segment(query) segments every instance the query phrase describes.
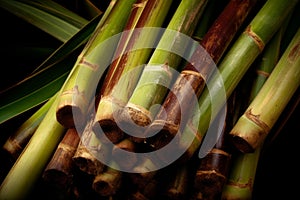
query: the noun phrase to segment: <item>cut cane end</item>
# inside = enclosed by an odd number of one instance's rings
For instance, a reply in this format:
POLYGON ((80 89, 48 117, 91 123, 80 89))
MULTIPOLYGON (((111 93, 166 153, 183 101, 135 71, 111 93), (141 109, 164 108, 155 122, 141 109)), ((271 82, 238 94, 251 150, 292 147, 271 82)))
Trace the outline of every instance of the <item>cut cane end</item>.
POLYGON ((58 109, 56 113, 56 116, 57 120, 60 124, 66 128, 69 128, 80 127, 84 126, 85 122, 85 115, 84 115, 79 107, 70 105, 66 105, 59 108, 58 109))
POLYGON ((133 141, 139 143, 145 141, 145 136, 146 138, 145 132, 150 123, 151 123, 152 119, 149 111, 142 109, 135 105, 129 105, 122 109, 117 116, 117 120, 116 121, 118 124, 120 129, 133 141))

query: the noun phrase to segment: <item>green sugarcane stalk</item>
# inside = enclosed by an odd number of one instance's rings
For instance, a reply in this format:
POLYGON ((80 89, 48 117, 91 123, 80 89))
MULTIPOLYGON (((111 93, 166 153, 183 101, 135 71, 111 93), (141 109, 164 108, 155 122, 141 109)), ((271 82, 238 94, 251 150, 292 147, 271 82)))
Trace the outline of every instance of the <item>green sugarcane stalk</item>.
MULTIPOLYGON (((237 152, 233 160, 229 174, 228 181, 224 187, 222 193, 222 199, 226 199, 230 200, 237 199, 251 199, 252 197, 253 185, 255 181, 256 171, 260 156, 263 145, 262 143, 253 153, 245 153, 237 152)), ((253 83, 251 87, 251 91, 249 97, 249 103, 254 99, 266 81, 269 76, 276 65, 280 56, 280 50, 282 38, 285 30, 287 26, 283 26, 273 37, 263 53, 261 60, 256 70, 256 75, 253 83)))
POLYGON ((233 161, 233 163, 230 170, 228 180, 223 189, 222 194, 222 199, 251 199, 252 195, 253 186, 255 179, 256 172, 257 166, 259 159, 261 147, 257 147, 259 148, 253 153, 248 153, 246 154, 239 152, 234 156, 236 156, 233 161))
POLYGON ((179 131, 182 130, 186 122, 190 116, 191 111, 195 105, 205 86, 207 80, 215 69, 215 63, 218 63, 221 57, 231 42, 231 41, 248 15, 255 4, 256 0, 241 1, 231 0, 223 10, 205 35, 197 49, 196 49, 176 80, 171 90, 168 94, 154 120, 148 129, 146 134, 157 133, 154 138, 149 139, 152 146, 158 149, 170 142, 179 131))
POLYGON ((118 0, 115 4, 103 24, 100 20, 101 26, 97 26, 97 27, 79 56, 70 74, 62 87, 62 93, 60 96, 60 101, 57 108, 57 121, 67 128, 74 127, 75 125, 74 119, 77 126, 84 126, 86 122, 86 112, 90 102, 94 98, 99 80, 104 72, 107 64, 109 64, 119 38, 119 34, 123 29, 135 0, 118 0), (110 40, 109 44, 104 42, 116 35, 116 39, 110 40))
POLYGON ((30 139, 48 111, 50 107, 51 107, 57 96, 57 94, 56 94, 52 97, 39 109, 29 118, 21 125, 13 135, 9 136, 9 137, 3 146, 3 150, 7 152, 13 159, 13 160, 17 160, 17 159, 23 150, 30 139))
POLYGON ((262 144, 265 138, 268 134, 288 102, 300 83, 300 28, 297 32, 282 56, 266 82, 259 92, 255 97, 243 115, 239 119, 233 128, 230 133, 234 144, 241 152, 253 152, 258 146, 262 144))
POLYGON ((33 189, 37 181, 41 176, 46 166, 54 152, 57 146, 61 140, 65 132, 65 128, 60 124, 56 120, 56 109, 58 102, 58 98, 56 98, 55 101, 38 127, 18 159, 10 170, 2 183, 0 187, 0 199, 23 199, 27 197, 33 189))
POLYGON ((111 65, 105 78, 101 93, 102 93, 102 97, 98 106, 94 128, 95 133, 100 133, 99 129, 100 127, 108 138, 114 143, 120 141, 123 136, 123 133, 117 125, 113 114, 125 106, 138 80, 143 68, 142 66, 147 62, 151 54, 152 50, 151 48, 144 48, 155 44, 158 37, 158 31, 146 31, 142 28, 160 27, 164 22, 172 1, 168 0, 167 1, 159 0, 148 0, 142 2, 136 6, 135 12, 132 12, 129 20, 126 25, 124 34, 120 40, 115 56, 116 58, 111 65), (132 32, 127 31, 132 29, 132 32))
POLYGON ((279 118, 273 127, 271 131, 271 132, 264 142, 264 149, 268 149, 277 139, 277 138, 282 131, 283 128, 285 128, 285 124, 286 124, 293 113, 297 108, 297 107, 300 103, 300 87, 299 87, 292 98, 289 102, 284 111, 280 116, 279 118))
MULTIPOLYGON (((208 87, 203 92, 198 101, 199 106, 199 110, 193 112, 193 116, 183 131, 180 146, 185 149, 187 149, 184 156, 182 156, 183 160, 194 154, 197 149, 198 150, 207 131, 208 131, 211 119, 214 119, 225 103, 225 101, 231 94, 250 66, 261 52, 272 37, 278 30, 290 12, 292 12, 298 1, 268 0, 262 7, 250 23, 244 32, 239 36, 225 56, 219 66, 219 76, 215 73, 208 83, 208 87), (197 112, 201 110, 201 115, 197 112), (199 121, 199 115, 201 120, 199 121)), ((199 153, 202 155, 201 148, 199 153)))
POLYGON ((222 199, 226 200, 243 199, 247 200, 248 199, 250 200, 252 196, 253 186, 255 179, 256 172, 257 166, 259 159, 261 147, 258 147, 256 151, 253 153, 248 153, 246 154, 239 152, 235 155, 236 157, 233 161, 229 174, 228 180, 226 184, 224 186, 222 193, 222 199))
POLYGON ((145 67, 137 84, 127 104, 120 114, 117 117, 120 124, 127 129, 126 132, 130 133, 130 138, 137 142, 141 142, 143 137, 144 127, 150 124, 158 109, 150 109, 153 105, 161 103, 167 91, 167 87, 171 84, 172 74, 173 73, 171 69, 177 69, 182 57, 176 54, 182 54, 187 50, 188 44, 178 33, 181 33, 190 36, 193 34, 196 25, 203 12, 207 2, 206 0, 182 0, 176 10, 158 44, 149 61, 145 67), (134 133, 139 136, 133 136, 134 133))

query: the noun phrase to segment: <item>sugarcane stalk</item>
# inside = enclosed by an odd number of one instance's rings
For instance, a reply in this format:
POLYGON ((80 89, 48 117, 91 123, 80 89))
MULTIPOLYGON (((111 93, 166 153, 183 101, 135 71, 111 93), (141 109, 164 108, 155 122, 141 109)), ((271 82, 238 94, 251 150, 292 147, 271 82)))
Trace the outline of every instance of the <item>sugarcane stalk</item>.
POLYGON ((131 181, 134 186, 137 186, 138 189, 141 189, 145 187, 153 178, 158 172, 157 170, 151 171, 148 170, 156 167, 154 162, 150 159, 146 157, 143 157, 145 158, 141 160, 137 160, 140 162, 136 164, 136 165, 132 171, 134 172, 132 173, 131 174, 130 172, 129 177, 131 181))
MULTIPOLYGON (((289 13, 293 11, 293 9, 298 1, 289 1, 289 2, 278 0, 268 0, 262 7, 251 21, 244 32, 240 35, 226 54, 219 66, 219 74, 214 74, 208 82, 208 87, 205 88, 198 101, 199 109, 193 111, 192 117, 185 127, 182 134, 183 139, 180 140, 180 146, 187 149, 183 158, 183 160, 194 154, 199 148, 206 133, 209 129, 210 121, 215 118, 218 113, 222 108, 226 101, 238 84, 250 66, 261 52, 269 41, 279 28, 289 13), (201 110, 201 115, 199 114, 199 110, 201 110), (199 123, 199 117, 201 118, 199 123)), ((200 148, 199 156, 204 155, 200 148)))
POLYGON ((115 73, 117 64, 120 62, 120 59, 123 53, 125 53, 126 47, 128 45, 131 35, 132 37, 133 30, 136 26, 145 7, 148 1, 146 0, 137 0, 135 4, 134 5, 127 22, 124 28, 124 33, 122 33, 122 34, 115 52, 114 55, 114 59, 110 66, 110 68, 106 75, 105 79, 100 90, 100 94, 103 95, 107 95, 107 93, 110 93, 113 87, 116 83, 117 81, 113 80, 113 78, 111 74, 115 73))
POLYGON ((129 199, 136 200, 148 200, 158 198, 162 196, 163 195, 160 195, 163 188, 164 188, 164 184, 166 184, 168 178, 166 178, 167 174, 162 174, 162 171, 157 172, 154 177, 149 180, 149 182, 146 182, 143 187, 138 187, 137 190, 129 194, 129 199))
POLYGON ((96 176, 95 177, 93 182, 92 187, 96 192, 102 196, 110 196, 115 195, 121 186, 122 180, 123 175, 121 171, 117 170, 118 166, 113 160, 110 164, 111 167, 107 166, 105 171, 104 171, 96 176), (116 170, 115 168, 116 166, 116 170))
POLYGON ((243 114, 230 132, 234 146, 242 152, 252 152, 261 144, 262 144, 265 138, 268 134, 293 94, 300 84, 300 70, 299 66, 300 62, 300 28, 297 32, 272 72, 269 78, 243 114))
POLYGON ((208 1, 205 9, 203 15, 198 23, 198 24, 194 33, 193 34, 192 38, 197 41, 199 42, 203 39, 205 35, 216 19, 221 12, 225 7, 228 2, 228 1, 219 2, 216 0, 212 0, 208 1))
POLYGON ((3 146, 3 150, 7 152, 11 157, 13 160, 17 160, 17 159, 23 150, 30 139, 42 120, 55 100, 57 94, 52 97, 40 108, 30 117, 19 127, 13 135, 9 136, 9 137, 3 146))
POLYGON ((119 142, 120 143, 115 144, 112 150, 112 156, 115 162, 123 169, 132 169, 132 167, 136 164, 137 160, 136 154, 135 153, 127 154, 129 153, 124 153, 124 151, 129 152, 136 152, 136 144, 127 138, 126 138, 119 142))
POLYGON ((65 128, 61 124, 56 121, 56 109, 58 101, 58 97, 55 101, 36 130, 28 143, 25 148, 22 152, 18 159, 10 170, 2 183, 0 187, 0 199, 24 199, 30 194, 34 187, 37 181, 41 176, 46 166, 54 152, 57 146, 63 137, 65 132, 65 128))
MULTIPOLYGON (((228 179, 228 181, 224 187, 222 193, 222 199, 252 199, 252 194, 253 186, 255 179, 257 166, 259 161, 260 154, 262 147, 262 145, 252 153, 242 153, 238 152, 234 155, 228 179)), ((281 39, 282 39, 286 26, 281 28, 271 40, 264 51, 260 62, 256 68, 256 75, 252 85, 249 97, 249 103, 254 99, 276 65, 278 61, 280 54, 281 39)))
POLYGON ((115 57, 116 59, 112 62, 105 78, 102 92, 102 97, 98 106, 94 128, 95 133, 101 134, 100 127, 107 137, 114 143, 118 142, 123 138, 123 133, 119 127, 118 127, 114 118, 114 113, 118 110, 125 106, 138 80, 143 68, 142 66, 147 62, 152 52, 152 49, 144 47, 154 46, 159 36, 159 31, 146 31, 142 28, 159 27, 163 24, 171 4, 170 0, 165 1, 161 0, 148 0, 146 1, 141 1, 132 12, 119 43, 115 57))
POLYGON ((79 136, 76 130, 77 129, 68 129, 66 133, 61 141, 58 146, 55 152, 43 173, 42 177, 44 182, 51 186, 55 186, 55 188, 62 189, 62 188, 67 191, 68 191, 73 183, 73 170, 74 164, 72 160, 72 158, 75 152, 77 147, 80 140, 79 136))
POLYGON ((156 196, 158 192, 158 188, 157 187, 159 183, 158 183, 156 179, 151 179, 151 181, 145 185, 145 186, 142 191, 140 190, 138 190, 130 194, 129 199, 134 200, 148 200, 156 196))
POLYGON ((217 143, 214 147, 205 157, 200 160, 200 163, 197 169, 196 175, 194 181, 194 186, 197 191, 201 193, 204 198, 209 199, 216 199, 220 195, 225 184, 227 180, 228 170, 229 172, 231 161, 231 152, 226 148, 227 142, 227 137, 228 132, 226 132, 226 128, 225 126, 217 143))
POLYGON ((238 98, 240 95, 237 89, 228 100, 229 104, 228 108, 226 111, 226 120, 224 124, 221 118, 216 118, 212 125, 212 126, 217 127, 222 127, 221 133, 218 137, 214 146, 208 153, 205 157, 199 159, 199 162, 194 180, 194 188, 198 196, 201 196, 202 199, 218 199, 227 180, 228 173, 231 165, 231 158, 232 156, 231 145, 228 140, 228 132, 232 127, 236 120, 240 115, 241 103, 238 98))
POLYGON ((222 193, 222 199, 232 199, 230 200, 237 199, 248 199, 250 200, 252 196, 253 184, 254 184, 256 171, 260 153, 261 146, 253 153, 249 153, 245 154, 240 152, 237 153, 236 158, 234 158, 229 174, 228 181, 224 186, 222 193))
POLYGON ((200 42, 200 44, 181 72, 168 95, 164 101, 155 119, 147 130, 147 134, 153 135, 152 132, 156 134, 154 138, 149 139, 149 143, 153 146, 158 149, 170 142, 174 137, 178 131, 182 130, 195 105, 205 86, 206 82, 215 69, 215 63, 217 64, 242 24, 255 4, 256 0, 241 1, 237 0, 231 0, 223 10, 200 42))
POLYGON ((101 19, 100 21, 101 25, 97 26, 94 32, 79 56, 74 66, 67 79, 62 87, 62 93, 59 97, 60 101, 57 107, 57 114, 56 112, 57 121, 67 128, 76 126, 75 125, 84 127, 86 120, 86 112, 90 102, 94 98, 99 80, 110 62, 119 38, 119 34, 123 29, 135 0, 118 0, 114 5, 109 14, 102 24, 101 19), (109 44, 104 42, 106 40, 114 36, 116 34, 116 39, 110 40, 109 44))
POLYGON ((84 131, 81 137, 81 141, 79 143, 76 151, 72 159, 76 166, 82 171, 90 175, 96 175, 102 173, 105 168, 105 164, 100 159, 106 159, 111 153, 110 148, 105 145, 95 134, 92 130, 93 117, 92 116, 89 122, 86 126, 84 131), (101 158, 99 157, 97 156, 101 156, 101 158))
MULTIPOLYGON (((236 122, 240 115, 244 105, 242 103, 245 98, 245 94, 243 92, 245 84, 241 83, 241 88, 238 87, 230 97, 227 104, 226 117, 222 132, 218 138, 215 145, 204 158, 200 159, 200 163, 197 169, 197 172, 194 181, 194 186, 200 196, 204 199, 216 199, 220 197, 223 189, 228 179, 229 170, 230 170, 232 162, 232 156, 233 152, 231 146, 228 136, 229 131, 233 126, 236 122)), ((211 125, 217 127, 221 125, 216 124, 211 125)), ((220 120, 219 118, 214 120, 220 120)), ((278 50, 278 48, 275 49, 278 50)))
POLYGON ((146 65, 132 94, 124 109, 116 117, 122 127, 126 128, 126 132, 134 142, 142 142, 144 137, 143 134, 145 127, 149 125, 158 110, 152 106, 161 103, 167 92, 167 88, 171 83, 173 77, 171 69, 177 69, 182 58, 178 54, 183 55, 188 46, 188 42, 185 41, 179 33, 191 36, 199 19, 202 14, 207 2, 206 0, 184 0, 181 1, 169 23, 150 59, 146 65))
POLYGON ((299 107, 300 99, 300 88, 298 88, 294 95, 285 108, 284 112, 282 113, 277 121, 273 127, 271 131, 273 133, 269 133, 269 135, 264 142, 264 149, 268 149, 269 146, 273 146, 272 145, 277 139, 282 130, 285 126, 285 125, 288 121, 293 113, 297 108, 298 105, 299 107))
POLYGON ((184 164, 176 166, 175 170, 174 171, 174 176, 168 181, 168 185, 162 195, 164 196, 164 198, 171 200, 175 200, 186 199, 188 196, 188 185, 190 182, 191 177, 190 175, 191 171, 190 168, 189 163, 184 163, 184 164))

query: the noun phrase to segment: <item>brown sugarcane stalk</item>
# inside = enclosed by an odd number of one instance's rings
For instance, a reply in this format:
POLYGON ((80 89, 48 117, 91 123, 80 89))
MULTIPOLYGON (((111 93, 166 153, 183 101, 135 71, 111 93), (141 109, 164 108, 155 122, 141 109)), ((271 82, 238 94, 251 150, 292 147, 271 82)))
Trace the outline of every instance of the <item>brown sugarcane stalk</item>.
POLYGON ((168 181, 167 186, 164 190, 165 190, 162 195, 167 199, 170 200, 177 200, 186 199, 188 196, 189 187, 188 186, 190 183, 192 173, 191 169, 189 165, 190 163, 188 162, 177 166, 176 164, 174 171, 174 175, 171 171, 171 175, 173 175, 168 181))
POLYGON ((216 20, 200 42, 201 46, 195 50, 188 64, 184 68, 174 84, 173 89, 169 93, 155 119, 148 129, 147 133, 158 132, 153 138, 149 139, 149 141, 154 148, 160 148, 168 143, 174 136, 185 124, 189 114, 196 102, 193 102, 193 97, 197 97, 195 100, 200 96, 207 80, 213 72, 215 64, 219 61, 229 44, 256 2, 252 0, 243 1, 235 0, 231 0, 216 20))
POLYGON ((85 128, 85 129, 82 135, 81 140, 73 157, 73 160, 76 166, 82 171, 88 174, 92 175, 96 175, 100 173, 104 170, 105 166, 97 157, 98 154, 101 154, 103 156, 107 156, 111 153, 108 147, 98 139, 92 130, 92 124, 93 120, 92 116, 90 121, 85 128))
POLYGON ((132 141, 127 138, 126 138, 119 142, 120 143, 115 144, 112 150, 112 156, 115 162, 117 162, 119 166, 123 169, 127 169, 129 170, 136 164, 137 160, 136 154, 135 153, 127 154, 129 153, 124 153, 124 151, 131 152, 135 152, 136 150, 136 144, 132 141))
POLYGON ((153 198, 159 193, 158 191, 158 187, 159 183, 157 179, 153 178, 141 189, 137 190, 131 194, 129 195, 129 199, 132 200, 148 200, 153 198))
POLYGON ((59 144, 55 152, 43 173, 43 179, 47 184, 51 186, 55 186, 55 188, 69 190, 72 184, 73 180, 73 170, 74 164, 72 160, 72 158, 76 151, 76 149, 80 140, 79 136, 76 130, 76 129, 71 128, 73 129, 68 129, 62 140, 59 144))
MULTIPOLYGON (((176 172, 173 166, 171 165, 163 169, 157 170, 150 179, 142 179, 140 180, 143 185, 138 185, 135 190, 129 195, 129 199, 132 200, 146 200, 155 199, 159 198, 166 199, 166 196, 163 196, 163 193, 166 187, 166 185, 168 185, 172 179, 169 175, 173 176, 176 172)), ((149 175, 148 178, 150 177, 149 175)))
POLYGON ((95 176, 92 186, 92 187, 99 195, 104 196, 110 196, 115 195, 120 188, 121 187, 123 174, 122 172, 114 168, 111 168, 114 167, 118 168, 118 165, 114 162, 111 163, 110 164, 113 167, 109 167, 111 166, 107 166, 105 170, 101 173, 95 176))
MULTIPOLYGON (((197 171, 194 180, 194 187, 198 194, 203 199, 216 199, 220 197, 222 191, 225 184, 226 184, 229 171, 231 164, 231 159, 232 155, 231 144, 229 143, 228 132, 232 128, 240 113, 240 109, 242 108, 240 99, 238 98, 242 96, 239 94, 238 88, 231 96, 228 101, 228 106, 226 112, 226 120, 223 125, 223 129, 220 134, 214 146, 208 153, 205 157, 200 159, 200 163, 197 167, 197 171)), ((214 123, 220 123, 218 117, 214 123)), ((220 125, 211 124, 212 126, 219 127, 220 125)))
POLYGON ((158 170, 150 171, 148 170, 150 169, 154 167, 155 167, 155 163, 150 159, 146 157, 142 160, 138 160, 138 162, 134 168, 133 171, 135 172, 129 174, 129 178, 132 184, 138 188, 139 189, 141 189, 145 187, 154 177, 158 172, 158 170))
POLYGON ((195 177, 195 187, 198 192, 201 192, 202 196, 208 199, 213 199, 217 197, 221 194, 223 188, 227 180, 227 177, 230 165, 231 158, 231 154, 227 152, 217 148, 214 148, 209 152, 207 156, 202 159, 195 177))
POLYGON ((78 168, 82 171, 88 173, 86 174, 91 174, 95 175, 103 171, 104 167, 104 164, 100 162, 99 161, 95 156, 91 154, 91 153, 86 147, 83 143, 80 142, 78 146, 77 150, 74 156, 73 157, 74 162, 78 168))

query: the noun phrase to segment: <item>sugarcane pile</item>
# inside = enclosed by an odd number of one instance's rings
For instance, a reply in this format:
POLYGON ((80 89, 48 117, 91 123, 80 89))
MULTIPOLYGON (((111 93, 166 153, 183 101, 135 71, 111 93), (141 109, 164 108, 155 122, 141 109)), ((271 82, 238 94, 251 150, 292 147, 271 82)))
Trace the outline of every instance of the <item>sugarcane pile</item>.
MULTIPOLYGON (((230 0, 221 2, 214 0, 113 0, 101 7, 102 12, 96 12, 99 8, 92 7, 96 14, 75 33, 71 34, 61 47, 40 65, 47 72, 49 66, 63 69, 68 61, 72 66, 65 73, 59 86, 22 124, 15 132, 6 138, 2 149, 7 154, 1 161, 9 166, 3 177, 0 189, 0 199, 26 199, 32 198, 55 199, 211 199, 252 199, 255 176, 261 152, 266 142, 276 137, 280 128, 273 128, 283 125, 287 118, 287 113, 293 113, 299 102, 300 68, 300 32, 298 16, 299 0, 243 0, 230 0)), ((45 1, 33 1, 32 5, 46 8, 45 1)), ((7 1, 2 1, 1 8, 10 5, 7 1)), ((0 93, 7 96, 9 90, 0 93)), ((3 108, 2 113, 10 111, 3 108)))

